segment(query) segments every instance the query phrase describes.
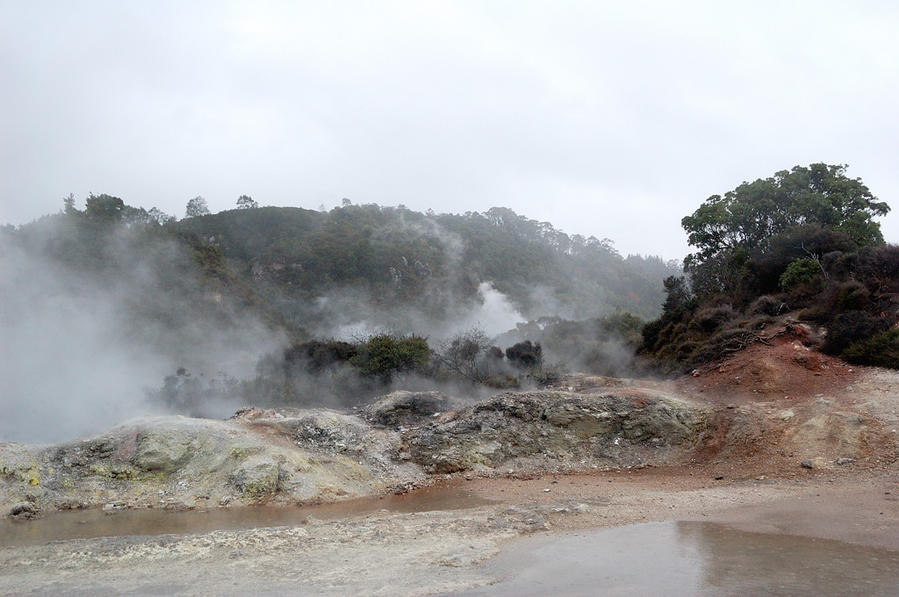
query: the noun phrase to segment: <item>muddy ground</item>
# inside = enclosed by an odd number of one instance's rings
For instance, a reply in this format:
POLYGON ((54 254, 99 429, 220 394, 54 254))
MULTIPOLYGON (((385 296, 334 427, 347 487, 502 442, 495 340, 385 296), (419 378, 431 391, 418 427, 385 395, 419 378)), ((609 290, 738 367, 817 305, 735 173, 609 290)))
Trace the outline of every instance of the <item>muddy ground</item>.
POLYGON ((331 595, 422 595, 459 592, 498 581, 482 565, 516 538, 650 521, 679 520, 718 521, 749 529, 764 525, 765 531, 825 538, 899 551, 899 471, 841 471, 833 475, 810 472, 801 478, 751 481, 715 480, 705 473, 648 469, 626 472, 460 481, 466 490, 497 503, 467 509, 408 513, 378 512, 336 520, 309 519, 294 526, 159 536, 82 539, 0 549, 0 594, 94 595, 99 594, 178 595, 310 594, 331 595))
POLYGON ((621 380, 575 375, 547 391, 507 393, 470 405, 437 394, 389 396, 359 412, 247 410, 231 421, 173 419, 133 422, 98 437, 59 446, 0 445, 0 506, 17 520, 5 520, 6 530, 69 507, 71 518, 101 508, 112 518, 151 508, 203 512, 272 503, 285 508, 317 502, 344 502, 327 510, 307 510, 289 525, 277 516, 255 528, 200 529, 187 520, 177 534, 8 542, 0 548, 0 594, 108 594, 225 595, 229 594, 418 595, 465 591, 497 581, 484 563, 513 541, 525 537, 651 521, 708 520, 757 531, 817 537, 899 551, 899 432, 899 372, 852 367, 807 348, 799 329, 673 381, 621 380), (428 512, 378 510, 370 501, 399 492, 428 512), (416 492, 449 496, 438 509, 416 492), (366 507, 351 498, 370 496, 366 507))

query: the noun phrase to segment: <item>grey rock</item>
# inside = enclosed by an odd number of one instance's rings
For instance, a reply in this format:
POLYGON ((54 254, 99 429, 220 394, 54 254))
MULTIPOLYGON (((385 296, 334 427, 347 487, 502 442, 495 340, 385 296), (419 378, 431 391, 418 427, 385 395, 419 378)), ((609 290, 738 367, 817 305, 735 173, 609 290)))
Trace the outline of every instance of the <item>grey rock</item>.
POLYGON ((280 479, 280 468, 279 463, 263 459, 251 459, 240 466, 232 472, 229 478, 230 484, 247 498, 257 500, 272 495, 278 491, 280 479))
POLYGON ((607 394, 580 394, 536 391, 504 393, 455 412, 449 418, 415 429, 406 435, 411 460, 432 473, 454 473, 482 466, 495 469, 514 459, 531 457, 587 461, 598 457, 614 461, 618 464, 637 464, 639 450, 663 452, 666 447, 693 441, 704 422, 699 410, 684 403, 659 398, 651 393, 607 394), (635 462, 617 463, 620 458, 630 458, 635 462))
POLYGON ((189 458, 191 451, 191 437, 187 436, 176 429, 154 429, 140 432, 137 436, 137 445, 133 461, 137 467, 146 471, 157 472, 171 472, 177 469, 189 458))
POLYGON ((8 512, 8 516, 21 519, 30 519, 36 517, 40 511, 38 509, 33 503, 23 502, 14 505, 8 512))
POLYGON ((362 408, 362 415, 371 422, 381 425, 394 427, 402 425, 410 426, 420 424, 427 421, 432 415, 451 409, 451 400, 442 393, 437 391, 423 392, 397 391, 380 397, 374 402, 362 408))

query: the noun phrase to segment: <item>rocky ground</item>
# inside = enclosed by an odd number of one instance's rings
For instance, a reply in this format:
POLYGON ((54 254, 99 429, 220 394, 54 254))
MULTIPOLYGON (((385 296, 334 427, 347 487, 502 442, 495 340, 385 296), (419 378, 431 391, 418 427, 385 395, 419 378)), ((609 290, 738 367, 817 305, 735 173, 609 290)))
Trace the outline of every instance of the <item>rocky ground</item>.
POLYGON ((133 421, 96 437, 58 446, 0 445, 0 508, 11 516, 28 517, 47 511, 101 507, 109 509, 138 508, 189 509, 264 503, 311 504, 404 490, 455 474, 484 476, 519 471, 525 472, 604 469, 677 462, 690 453, 698 435, 706 429, 709 412, 701 406, 646 388, 600 392, 546 391, 504 393, 459 409, 439 392, 399 392, 385 396, 354 415, 326 410, 241 410, 229 421, 166 417, 133 421))
POLYGON ((360 514, 348 506, 346 517, 330 520, 311 516, 301 524, 148 537, 77 539, 0 548, 0 594, 195 594, 294 593, 299 589, 316 594, 426 594, 459 591, 493 581, 478 565, 494 555, 509 539, 527 534, 655 520, 712 519, 735 524, 766 523, 777 532, 791 532, 899 550, 899 466, 897 462, 899 372, 852 367, 807 348, 801 330, 775 337, 676 381, 625 380, 575 376, 548 390, 504 393, 470 405, 435 392, 391 394, 355 412, 246 409, 227 422, 170 417, 130 422, 97 437, 58 446, 0 445, 0 510, 16 525, 61 509, 104 508, 112 517, 150 508, 205 511, 262 504, 310 504, 405 492, 416 487, 459 487, 491 502, 467 509, 401 513, 378 511, 360 514))

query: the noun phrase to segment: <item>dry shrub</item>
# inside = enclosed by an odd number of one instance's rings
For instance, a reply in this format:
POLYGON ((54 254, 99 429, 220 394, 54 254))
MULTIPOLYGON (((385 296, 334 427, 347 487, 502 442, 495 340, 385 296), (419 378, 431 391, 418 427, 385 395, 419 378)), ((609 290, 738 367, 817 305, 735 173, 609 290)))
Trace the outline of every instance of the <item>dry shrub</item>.
POLYGON ((788 311, 789 309, 788 305, 781 300, 771 295, 762 295, 752 302, 748 309, 748 313, 752 315, 756 315, 777 316, 788 311))
POLYGON ((702 308, 698 310, 691 322, 691 326, 696 327, 704 332, 709 333, 713 332, 719 329, 724 325, 734 320, 738 315, 730 304, 702 308))

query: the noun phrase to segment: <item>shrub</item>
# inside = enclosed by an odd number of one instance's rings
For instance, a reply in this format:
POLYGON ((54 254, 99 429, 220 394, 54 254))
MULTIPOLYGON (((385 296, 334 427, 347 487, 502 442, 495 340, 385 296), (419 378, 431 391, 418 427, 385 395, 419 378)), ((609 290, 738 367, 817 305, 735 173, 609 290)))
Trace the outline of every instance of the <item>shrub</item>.
POLYGON ((518 343, 506 349, 506 357, 510 363, 521 369, 531 369, 541 366, 543 361, 542 348, 539 343, 533 343, 529 340, 518 343))
POLYGON ((351 364, 359 368, 363 374, 389 381, 394 374, 424 370, 430 361, 430 349, 425 338, 414 336, 402 337, 398 338, 387 334, 380 334, 372 337, 358 347, 358 353, 350 359, 351 364))
POLYGON ((642 338, 642 343, 640 347, 640 351, 653 351, 659 339, 662 329, 666 326, 666 322, 661 318, 658 319, 651 321, 645 324, 641 332, 642 338))
POLYGON ((704 332, 709 333, 713 332, 725 324, 736 318, 737 314, 731 305, 727 304, 718 306, 703 308, 697 311, 691 323, 696 326, 704 332))
POLYGON ((750 314, 755 315, 777 316, 789 310, 789 307, 782 301, 770 295, 762 295, 752 302, 748 310, 750 314))
POLYGON ((348 361, 357 354, 357 346, 345 342, 333 340, 324 341, 314 340, 291 346, 284 352, 284 361, 288 366, 303 365, 308 372, 317 372, 339 363, 348 361))
POLYGON ((759 315, 740 323, 740 326, 746 329, 755 330, 762 330, 777 320, 773 317, 765 315, 759 315))
POLYGON ((700 343, 695 341, 685 341, 675 346, 675 355, 678 361, 687 362, 691 361, 700 347, 700 343))
POLYGON ((851 345, 864 342, 876 334, 885 330, 886 322, 861 311, 850 311, 839 315, 827 326, 827 335, 823 350, 830 354, 839 355, 851 345))
POLYGON ((780 277, 779 284, 782 290, 790 290, 796 288, 801 285, 810 284, 819 280, 822 275, 821 267, 818 261, 807 257, 803 257, 795 260, 789 264, 784 272, 780 277))
POLYGON ((870 293, 864 285, 855 280, 850 280, 839 285, 836 290, 837 295, 836 300, 837 306, 840 311, 863 310, 869 305, 870 293))
POLYGON ((561 364, 556 363, 545 367, 541 365, 531 369, 529 376, 538 386, 545 386, 561 382, 568 373, 567 369, 561 364))
POLYGON ((876 366, 899 369, 899 330, 895 329, 880 332, 865 341, 852 344, 841 355, 844 360, 854 364, 876 366))
POLYGON ((638 345, 641 339, 641 332, 644 327, 644 321, 628 312, 622 312, 600 318, 597 322, 598 331, 607 336, 618 337, 633 346, 638 345))
POLYGON ((434 355, 435 361, 452 373, 474 382, 483 382, 500 373, 502 368, 503 354, 502 350, 495 346, 491 346, 489 339, 482 330, 475 328, 458 335, 442 344, 434 355))

